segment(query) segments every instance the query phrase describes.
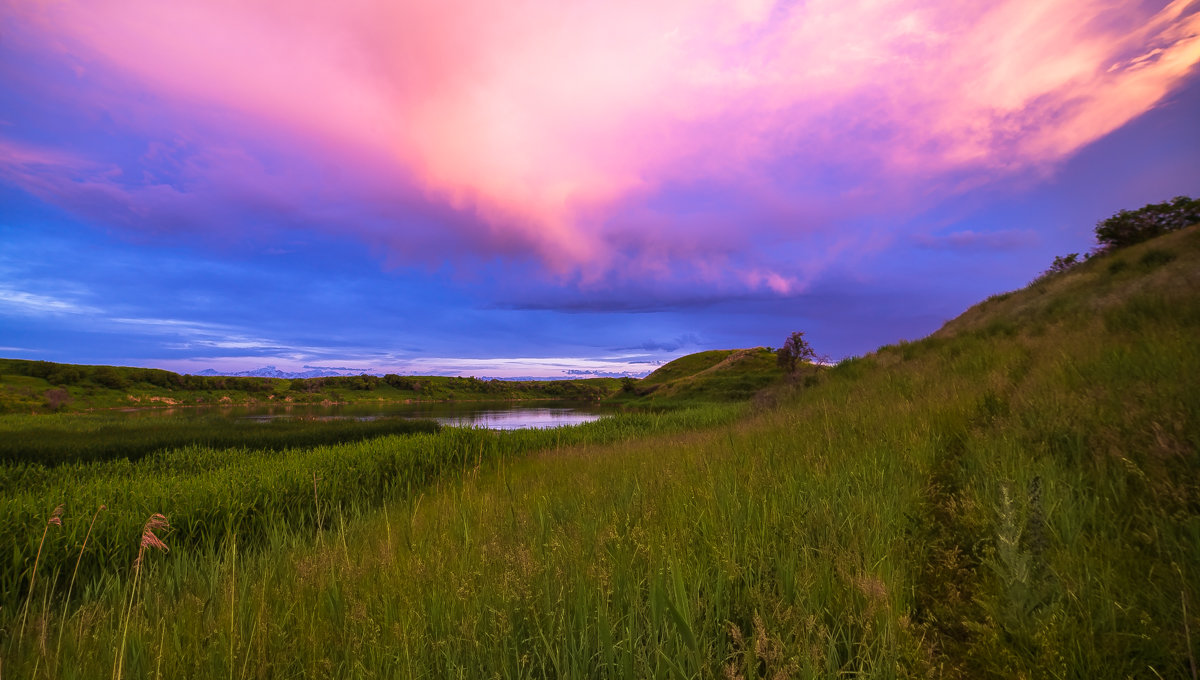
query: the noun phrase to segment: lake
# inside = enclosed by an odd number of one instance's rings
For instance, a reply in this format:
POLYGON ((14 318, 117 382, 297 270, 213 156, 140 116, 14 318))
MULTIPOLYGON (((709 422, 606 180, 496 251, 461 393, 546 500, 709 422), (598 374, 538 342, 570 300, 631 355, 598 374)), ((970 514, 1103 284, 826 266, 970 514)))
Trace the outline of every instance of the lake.
POLYGON ((268 404, 151 409, 134 408, 120 411, 132 417, 181 416, 210 417, 217 415, 234 419, 268 422, 279 419, 337 420, 345 419, 370 420, 393 418, 431 419, 448 426, 480 427, 498 430, 533 428, 547 428, 580 424, 596 420, 611 412, 591 403, 546 401, 542 402, 446 402, 402 403, 366 403, 329 405, 311 404, 268 404))

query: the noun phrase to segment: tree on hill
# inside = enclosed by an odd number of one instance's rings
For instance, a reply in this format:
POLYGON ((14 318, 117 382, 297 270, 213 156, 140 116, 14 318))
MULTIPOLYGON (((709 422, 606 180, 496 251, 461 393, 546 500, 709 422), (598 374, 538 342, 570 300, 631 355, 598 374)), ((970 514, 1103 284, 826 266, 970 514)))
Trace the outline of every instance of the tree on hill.
POLYGON ((789 374, 794 373, 799 363, 813 361, 816 357, 815 351, 804 338, 804 332, 798 331, 792 333, 781 347, 776 351, 777 363, 789 374))
POLYGON ((1156 204, 1149 204, 1137 210, 1122 210, 1110 217, 1097 223, 1095 234, 1101 251, 1117 249, 1141 242, 1168 232, 1184 228, 1200 221, 1200 201, 1186 196, 1179 196, 1169 201, 1156 204))

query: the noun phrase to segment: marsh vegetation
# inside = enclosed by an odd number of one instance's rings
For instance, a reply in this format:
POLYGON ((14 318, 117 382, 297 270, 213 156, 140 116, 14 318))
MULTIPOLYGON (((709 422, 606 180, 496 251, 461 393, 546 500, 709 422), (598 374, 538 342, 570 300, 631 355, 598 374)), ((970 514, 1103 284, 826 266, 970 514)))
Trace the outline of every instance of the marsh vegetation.
MULTIPOLYGON (((507 432, 450 428, 316 445, 267 446, 187 445, 119 459, 5 463, 0 469, 3 576, 0 648, 4 677, 639 677, 1191 677, 1200 631, 1200 380, 1200 231, 1193 227, 1097 257, 975 306, 928 338, 891 345, 797 380, 776 381, 769 400, 682 405, 705 385, 702 374, 731 356, 696 356, 625 393, 626 400, 673 394, 675 409, 628 413, 569 429, 507 432)), ((776 359, 764 349, 743 354, 748 370, 776 359)), ((737 384, 733 374, 709 373, 717 386, 737 384)))

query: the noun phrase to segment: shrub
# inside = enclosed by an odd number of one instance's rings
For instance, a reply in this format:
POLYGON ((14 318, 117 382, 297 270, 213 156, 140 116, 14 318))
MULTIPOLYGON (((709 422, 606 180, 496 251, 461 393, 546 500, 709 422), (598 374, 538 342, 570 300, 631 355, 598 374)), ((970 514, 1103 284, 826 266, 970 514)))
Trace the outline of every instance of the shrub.
POLYGON ((63 388, 54 388, 44 391, 45 404, 48 409, 55 411, 63 409, 66 405, 72 401, 69 391, 63 388))
POLYGON ((1095 230, 1096 237, 1102 251, 1124 247, 1141 242, 1162 234, 1189 226, 1200 221, 1200 201, 1186 196, 1179 196, 1169 201, 1156 204, 1149 204, 1137 210, 1122 210, 1111 217, 1099 222, 1095 230))
POLYGON ((1064 272, 1069 270, 1077 265, 1081 262, 1079 253, 1071 253, 1064 256, 1056 256, 1050 267, 1045 271, 1043 275, 1050 275, 1064 272))

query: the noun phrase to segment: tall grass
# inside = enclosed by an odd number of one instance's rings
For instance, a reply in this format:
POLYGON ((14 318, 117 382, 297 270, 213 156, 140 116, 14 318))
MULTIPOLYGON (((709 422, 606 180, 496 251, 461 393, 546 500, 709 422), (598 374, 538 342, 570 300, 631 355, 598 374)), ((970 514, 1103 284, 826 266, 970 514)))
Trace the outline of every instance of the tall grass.
POLYGON ((403 418, 384 418, 370 421, 342 420, 325 421, 282 419, 268 423, 240 422, 224 417, 130 419, 126 418, 10 417, 1 420, 13 420, 26 426, 9 426, 0 441, 0 463, 28 463, 43 467, 79 462, 104 461, 116 458, 135 460, 156 451, 190 445, 211 448, 285 449, 352 442, 388 435, 436 432, 440 427, 435 421, 403 418))
POLYGON ((618 415, 575 428, 498 432, 449 427, 437 433, 379 437, 350 444, 269 450, 191 446, 154 453, 135 462, 124 459, 45 466, 24 464, 0 466, 0 524, 10 529, 0 534, 0 554, 13 557, 0 571, 1 605, 12 603, 29 590, 30 572, 40 558, 42 570, 69 570, 73 561, 77 575, 85 582, 122 569, 136 557, 137 545, 127 539, 138 534, 144 517, 160 511, 170 515, 173 544, 183 548, 214 549, 230 534, 240 535, 242 546, 253 547, 273 531, 295 530, 311 537, 315 528, 327 527, 335 512, 354 515, 387 499, 410 496, 446 476, 493 465, 499 460, 580 442, 609 442, 659 430, 673 430, 729 421, 741 411, 739 406, 690 409, 672 414, 618 415), (47 536, 45 552, 37 550, 46 497, 64 505, 63 530, 47 536), (109 509, 92 530, 85 519, 102 503, 109 509), (91 531, 92 551, 76 554, 86 531, 91 531))
MULTIPOLYGON (((419 485, 354 512, 333 503, 321 541, 291 530, 282 518, 264 526, 259 537, 227 532, 217 546, 181 549, 144 564, 145 595, 124 619, 129 569, 94 580, 68 618, 61 658, 47 658, 32 632, 5 640, 5 672, 18 677, 95 677, 122 663, 131 678, 160 671, 164 677, 710 677, 995 677, 1190 677, 1200 579, 1200 392, 1196 287, 1165 283, 1196 279, 1196 253, 1162 238, 1147 245, 1179 254, 1138 278, 1096 261, 974 310, 942 334, 847 361, 778 399, 781 406, 733 421, 726 410, 648 419, 491 440, 480 433, 441 432, 451 464, 419 485), (528 455, 488 455, 489 441, 522 442, 528 455), (1134 312, 1137 326, 1108 322, 1107 317, 1134 312)), ((318 475, 330 480, 343 471, 330 466, 318 475)))

